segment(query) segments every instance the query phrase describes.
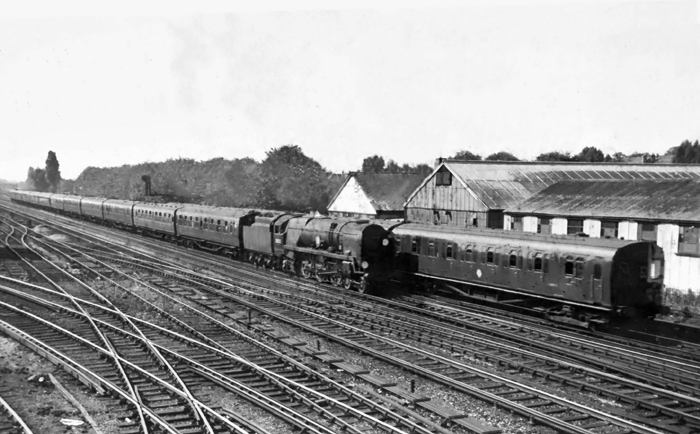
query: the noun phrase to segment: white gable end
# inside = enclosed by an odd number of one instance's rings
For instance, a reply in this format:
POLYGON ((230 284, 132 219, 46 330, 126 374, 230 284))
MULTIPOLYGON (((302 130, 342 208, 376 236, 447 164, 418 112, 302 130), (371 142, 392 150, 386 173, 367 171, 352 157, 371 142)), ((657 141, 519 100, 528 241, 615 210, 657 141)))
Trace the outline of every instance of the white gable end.
POLYGON ((340 212, 366 214, 375 215, 376 211, 363 190, 354 177, 350 177, 350 178, 343 188, 339 193, 329 208, 329 212, 340 212))

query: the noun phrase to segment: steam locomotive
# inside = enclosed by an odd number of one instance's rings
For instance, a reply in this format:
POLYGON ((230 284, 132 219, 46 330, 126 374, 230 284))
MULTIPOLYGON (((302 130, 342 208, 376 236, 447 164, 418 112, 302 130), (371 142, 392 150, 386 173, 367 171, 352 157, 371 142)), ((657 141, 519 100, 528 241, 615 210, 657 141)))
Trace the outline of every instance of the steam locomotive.
POLYGON ((363 292, 397 280, 403 285, 415 285, 428 291, 440 289, 472 297, 489 297, 510 305, 535 305, 546 310, 552 319, 575 323, 605 323, 612 317, 633 317, 652 316, 663 311, 664 252, 654 242, 545 235, 487 229, 473 229, 309 216, 277 211, 225 208, 186 204, 161 204, 13 190, 11 197, 13 201, 47 209, 236 258, 363 292))
POLYGON ((13 201, 38 207, 177 243, 186 246, 242 259, 257 265, 292 272, 349 289, 356 289, 363 292, 369 288, 381 285, 388 279, 393 260, 389 234, 385 228, 370 221, 307 216, 277 211, 255 210, 172 203, 163 204, 23 191, 11 191, 10 196, 13 201))

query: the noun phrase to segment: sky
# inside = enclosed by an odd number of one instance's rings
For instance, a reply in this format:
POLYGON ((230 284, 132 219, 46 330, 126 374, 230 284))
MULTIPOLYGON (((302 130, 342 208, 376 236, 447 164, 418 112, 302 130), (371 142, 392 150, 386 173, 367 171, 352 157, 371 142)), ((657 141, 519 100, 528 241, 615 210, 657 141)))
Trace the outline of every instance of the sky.
POLYGON ((576 152, 593 145, 606 153, 663 152, 685 140, 700 140, 700 9, 698 1, 491 1, 487 2, 409 1, 400 3, 360 1, 261 1, 253 7, 231 2, 118 2, 109 10, 94 5, 102 2, 68 1, 59 2, 18 2, 21 6, 0 5, 0 179, 24 180, 29 166, 43 167, 49 149, 57 153, 64 179, 76 178, 87 166, 105 167, 182 157, 198 159, 251 157, 261 162, 268 150, 292 143, 333 172, 359 170, 364 158, 376 154, 403 164, 432 163, 437 157, 449 157, 464 149, 484 156, 504 150, 526 160, 546 151, 576 152))

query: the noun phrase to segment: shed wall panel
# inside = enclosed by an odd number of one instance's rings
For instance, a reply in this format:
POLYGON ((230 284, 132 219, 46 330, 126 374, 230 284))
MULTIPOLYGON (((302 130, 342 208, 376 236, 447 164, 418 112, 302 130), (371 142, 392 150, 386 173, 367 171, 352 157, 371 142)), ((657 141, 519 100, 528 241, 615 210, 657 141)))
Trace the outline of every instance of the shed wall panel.
POLYGON ((622 221, 618 223, 618 238, 628 240, 637 240, 638 230, 638 223, 633 221, 622 221))
POLYGON ((506 230, 511 230, 511 225, 513 218, 513 217, 509 215, 505 215, 504 218, 503 225, 503 229, 506 230))
POLYGON ((538 219, 537 217, 530 216, 527 216, 523 217, 523 229, 525 232, 529 232, 536 233, 537 231, 538 219))
POLYGON ((435 186, 435 178, 433 175, 423 187, 418 190, 412 200, 407 204, 407 208, 442 209, 460 211, 469 211, 484 212, 489 209, 480 201, 454 177, 452 177, 452 185, 448 186, 435 186))
POLYGON ((665 259, 665 268, 664 283, 667 287, 685 291, 690 290, 697 294, 700 294, 700 258, 677 255, 678 249, 679 226, 671 224, 659 224, 657 232, 657 244, 664 249, 665 259))
POLYGON ((567 219, 565 218, 552 218, 551 222, 552 228, 552 234, 557 235, 566 235, 567 233, 567 219))
POLYGON ((583 229, 586 234, 593 238, 600 238, 601 232, 601 224, 600 220, 590 219, 585 219, 583 223, 583 229))

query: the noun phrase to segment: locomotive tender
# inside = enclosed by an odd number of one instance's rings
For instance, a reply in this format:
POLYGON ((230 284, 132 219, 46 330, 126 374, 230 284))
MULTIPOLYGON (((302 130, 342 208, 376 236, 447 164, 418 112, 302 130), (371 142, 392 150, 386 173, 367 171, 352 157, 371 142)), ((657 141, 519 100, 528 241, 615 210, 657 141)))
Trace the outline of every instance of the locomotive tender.
POLYGON ((183 204, 160 204, 12 190, 11 200, 161 238, 183 245, 243 259, 253 263, 329 282, 336 286, 364 291, 396 279, 405 284, 413 283, 428 290, 443 289, 472 297, 496 298, 504 304, 531 306, 535 301, 539 308, 546 309, 550 318, 578 324, 603 323, 615 316, 633 317, 652 316, 663 311, 663 250, 653 242, 546 235, 485 229, 445 227, 416 224, 306 216, 278 211, 255 210, 183 204))

